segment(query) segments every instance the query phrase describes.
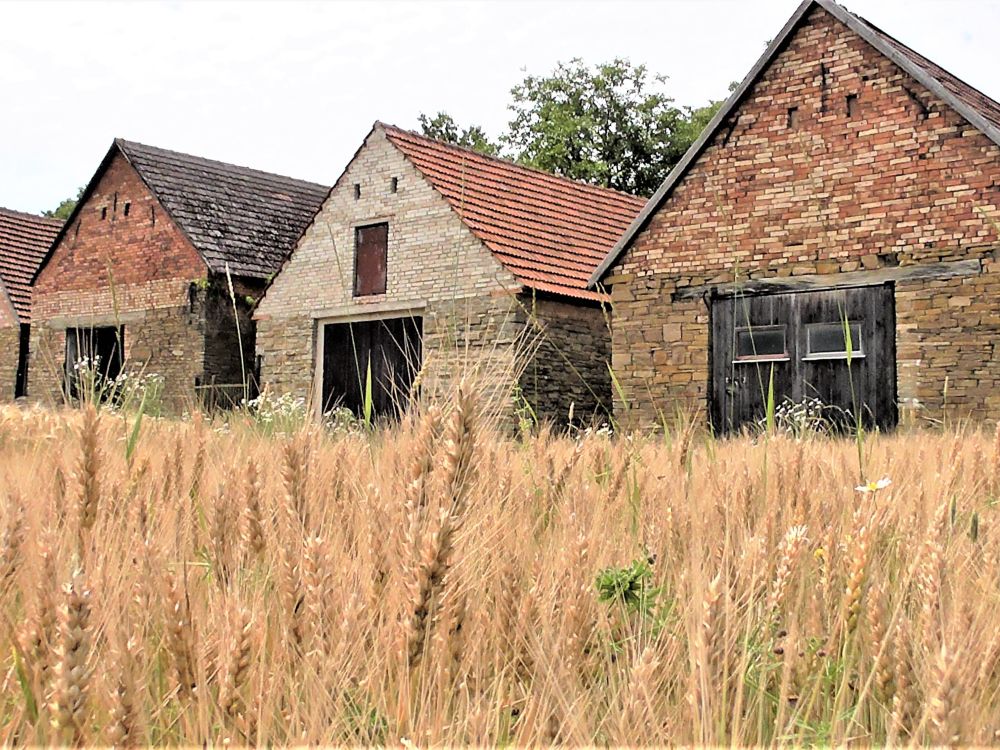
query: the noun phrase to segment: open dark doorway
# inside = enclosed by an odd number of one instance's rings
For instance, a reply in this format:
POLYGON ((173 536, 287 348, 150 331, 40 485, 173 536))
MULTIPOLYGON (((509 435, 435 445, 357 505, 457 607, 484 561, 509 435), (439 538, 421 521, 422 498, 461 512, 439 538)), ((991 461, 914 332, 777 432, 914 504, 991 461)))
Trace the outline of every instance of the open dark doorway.
POLYGON ((342 323, 329 323, 322 326, 323 346, 322 371, 322 413, 338 407, 348 408, 355 416, 363 417, 370 373, 371 418, 396 417, 408 401, 415 377, 420 368, 422 351, 422 317, 406 317, 342 323))
POLYGON ((19 343, 18 360, 15 383, 15 389, 14 398, 21 398, 27 395, 27 385, 30 339, 30 324, 21 324, 19 334, 19 343))
POLYGON ((108 397, 113 389, 109 386, 121 375, 124 359, 124 327, 108 327, 70 328, 66 330, 66 355, 65 366, 66 390, 69 398, 80 398, 89 388, 94 387, 95 395, 103 399, 108 397))

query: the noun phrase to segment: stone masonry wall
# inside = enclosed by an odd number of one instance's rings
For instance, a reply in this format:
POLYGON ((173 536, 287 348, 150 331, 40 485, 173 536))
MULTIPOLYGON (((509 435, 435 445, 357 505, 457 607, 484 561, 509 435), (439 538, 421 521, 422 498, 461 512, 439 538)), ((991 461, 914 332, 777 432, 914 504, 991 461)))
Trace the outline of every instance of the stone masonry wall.
POLYGON ((612 409, 612 386, 609 368, 611 356, 610 312, 596 304, 589 306, 568 303, 552 298, 523 296, 523 303, 534 326, 529 326, 529 339, 534 345, 534 353, 521 379, 521 390, 540 418, 566 424, 572 406, 573 422, 584 425, 606 421, 612 409))
POLYGON ((130 369, 163 375, 165 400, 168 408, 181 409, 195 403, 195 380, 203 377, 204 355, 204 282, 208 273, 204 262, 123 157, 116 155, 36 281, 32 298, 31 360, 27 393, 34 400, 53 404, 62 401, 65 328, 122 324, 125 328, 125 355, 130 369))
POLYGON ((493 378, 487 388, 505 392, 516 380, 516 340, 524 322, 514 298, 519 285, 460 220, 454 211, 377 128, 356 155, 282 271, 277 275, 257 309, 257 352, 261 359, 262 389, 312 398, 317 320, 342 321, 360 315, 420 314, 424 319, 424 372, 419 379, 424 394, 447 388, 457 370, 476 371, 481 378, 493 378), (353 297, 353 264, 356 226, 388 222, 387 293, 363 297, 353 297), (355 185, 360 185, 360 197, 355 198, 355 185), (396 193, 390 188, 396 177, 396 193))
POLYGON ((12 401, 14 397, 19 351, 19 320, 2 281, 0 281, 0 403, 12 401))
POLYGON ((12 402, 14 398, 19 349, 19 327, 15 325, 1 325, 0 330, 0 403, 12 402))
POLYGON ((840 272, 974 258, 984 261, 982 275, 945 281, 899 282, 896 287, 898 392, 902 406, 917 410, 919 417, 940 418, 944 401, 944 382, 948 378, 948 403, 953 414, 995 419, 1000 416, 1000 357, 992 343, 1000 332, 1000 275, 994 261, 1000 244, 992 220, 999 218, 1000 148, 824 10, 812 12, 607 277, 614 306, 613 365, 630 399, 632 424, 649 424, 677 408, 704 408, 708 395, 708 309, 703 301, 674 301, 676 290, 739 279, 840 272))

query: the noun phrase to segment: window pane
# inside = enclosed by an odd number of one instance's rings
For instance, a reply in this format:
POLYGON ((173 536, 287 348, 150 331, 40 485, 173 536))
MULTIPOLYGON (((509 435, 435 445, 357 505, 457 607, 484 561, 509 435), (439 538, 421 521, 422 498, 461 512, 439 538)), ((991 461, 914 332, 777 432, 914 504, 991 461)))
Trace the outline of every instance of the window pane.
MULTIPOLYGON (((808 326, 808 351, 809 355, 834 354, 846 355, 847 349, 844 324, 840 322, 815 324, 808 326)), ((851 322, 848 324, 850 331, 852 354, 861 354, 863 350, 861 335, 861 323, 851 322)))
POLYGON ((752 359, 768 357, 780 357, 786 355, 785 340, 785 326, 759 326, 761 327, 744 328, 736 329, 736 359, 752 359))

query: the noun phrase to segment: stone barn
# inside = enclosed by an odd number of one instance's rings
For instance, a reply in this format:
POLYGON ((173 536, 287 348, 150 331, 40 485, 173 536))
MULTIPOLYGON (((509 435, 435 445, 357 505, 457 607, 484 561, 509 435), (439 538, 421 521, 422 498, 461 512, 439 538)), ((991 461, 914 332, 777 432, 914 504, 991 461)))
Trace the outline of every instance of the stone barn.
POLYGON ((0 208, 0 402, 9 401, 26 395, 29 354, 31 295, 30 282, 62 226, 62 221, 0 208))
POLYGON ((239 399, 253 383, 255 333, 250 310, 327 194, 328 187, 118 139, 112 144, 34 279, 31 338, 33 356, 29 379, 31 398, 56 403, 75 390, 75 365, 84 358, 97 358, 100 374, 113 378, 123 370, 162 376, 165 406, 174 411, 200 404, 226 404, 239 399))
POLYGON ((608 368, 610 337, 603 295, 587 288, 590 275, 645 202, 639 198, 576 182, 434 140, 377 122, 335 185, 256 310, 263 387, 307 399, 319 413, 340 405, 360 414, 366 392, 372 394, 370 409, 376 415, 394 412, 419 388, 421 394, 444 393, 458 375, 482 377, 485 390, 498 396, 501 410, 514 403, 540 417, 564 422, 572 411, 579 422, 611 409, 611 384, 608 368))
POLYGON ((868 424, 891 429, 900 417, 932 423, 947 416, 994 420, 1000 417, 1000 241, 1000 105, 891 36, 829 0, 805 0, 592 276, 592 286, 610 291, 614 305, 613 364, 625 395, 618 407, 635 425, 655 423, 678 409, 703 411, 718 431, 734 430, 761 419, 772 383, 776 404, 810 402, 831 417, 860 414, 868 424))

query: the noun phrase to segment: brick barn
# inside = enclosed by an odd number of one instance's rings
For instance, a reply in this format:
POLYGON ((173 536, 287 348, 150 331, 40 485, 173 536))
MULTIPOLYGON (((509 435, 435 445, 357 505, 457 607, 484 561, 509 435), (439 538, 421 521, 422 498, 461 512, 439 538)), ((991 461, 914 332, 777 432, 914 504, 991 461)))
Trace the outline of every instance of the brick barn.
POLYGON ((945 415, 983 420, 1000 418, 1000 268, 997 263, 1000 190, 1000 105, 881 30, 829 0, 805 0, 610 253, 590 281, 611 291, 614 312, 613 365, 622 383, 632 424, 651 424, 678 407, 703 410, 723 433, 760 419, 773 370, 776 402, 818 399, 831 416, 859 409, 868 423, 891 429, 900 417, 933 422, 945 415))
POLYGON ((318 411, 340 405, 361 412, 366 379, 371 371, 374 413, 392 412, 407 399, 417 376, 421 393, 444 393, 458 373, 478 373, 503 410, 516 393, 541 417, 565 421, 571 409, 580 422, 610 409, 609 336, 602 295, 587 289, 588 277, 645 203, 642 199, 558 177, 437 141, 377 122, 337 182, 256 310, 263 387, 308 399, 318 411))
POLYGON ((123 368, 162 376, 165 405, 175 411, 199 402, 224 403, 241 397, 254 368, 254 329, 250 310, 327 193, 324 186, 118 139, 113 143, 34 278, 31 337, 32 355, 28 389, 32 398, 50 403, 60 402, 74 387, 74 364, 84 357, 99 357, 101 373, 113 377, 123 368), (228 288, 227 270, 233 285, 235 307, 228 288))
POLYGON ((61 221, 0 208, 0 403, 25 396, 29 358, 29 345, 31 310, 31 281, 62 225, 61 221))

